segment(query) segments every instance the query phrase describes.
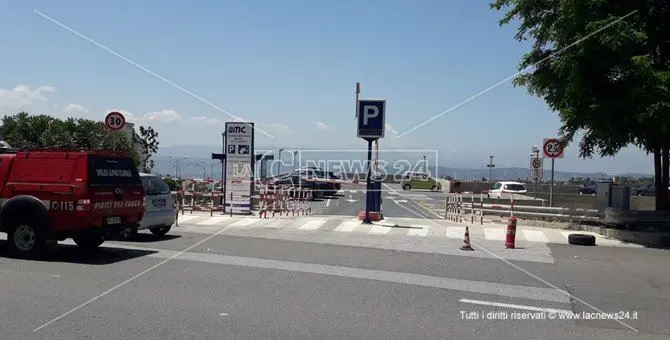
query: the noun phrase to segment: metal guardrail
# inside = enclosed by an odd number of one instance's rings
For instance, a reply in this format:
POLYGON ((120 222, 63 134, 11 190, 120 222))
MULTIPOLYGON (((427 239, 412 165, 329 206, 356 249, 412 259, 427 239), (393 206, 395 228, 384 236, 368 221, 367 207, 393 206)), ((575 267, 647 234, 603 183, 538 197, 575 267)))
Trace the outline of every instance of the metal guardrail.
POLYGON ((594 209, 587 209, 556 207, 534 206, 515 204, 515 198, 513 193, 509 199, 509 204, 488 204, 484 203, 484 195, 480 193, 478 201, 475 199, 475 195, 469 195, 469 202, 464 200, 464 196, 459 193, 451 193, 447 195, 445 207, 445 219, 457 222, 462 222, 464 215, 470 215, 471 223, 475 223, 476 218, 483 225, 484 215, 517 216, 532 218, 548 218, 569 221, 577 221, 575 220, 587 221, 600 220, 604 218, 604 212, 594 209))

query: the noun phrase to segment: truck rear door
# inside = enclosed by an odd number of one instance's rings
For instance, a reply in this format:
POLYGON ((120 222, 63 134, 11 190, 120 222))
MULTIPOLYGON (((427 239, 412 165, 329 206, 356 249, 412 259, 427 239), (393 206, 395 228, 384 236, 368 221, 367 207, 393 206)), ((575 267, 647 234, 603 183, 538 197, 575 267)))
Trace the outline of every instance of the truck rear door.
POLYGON ((131 158, 125 157, 93 154, 88 156, 88 172, 87 185, 89 193, 91 212, 102 218, 102 225, 125 225, 140 222, 144 212, 144 192, 139 174, 131 158))

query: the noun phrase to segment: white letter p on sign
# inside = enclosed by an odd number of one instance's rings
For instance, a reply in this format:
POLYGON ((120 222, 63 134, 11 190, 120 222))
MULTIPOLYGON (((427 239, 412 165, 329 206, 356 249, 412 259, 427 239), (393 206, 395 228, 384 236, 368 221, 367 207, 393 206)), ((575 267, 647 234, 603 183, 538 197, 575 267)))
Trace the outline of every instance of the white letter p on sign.
POLYGON ((379 114, 379 110, 376 106, 372 105, 368 106, 369 105, 365 105, 363 108, 363 121, 364 119, 363 125, 368 125, 368 119, 371 118, 376 118, 379 114), (372 111, 372 113, 369 112, 372 111))

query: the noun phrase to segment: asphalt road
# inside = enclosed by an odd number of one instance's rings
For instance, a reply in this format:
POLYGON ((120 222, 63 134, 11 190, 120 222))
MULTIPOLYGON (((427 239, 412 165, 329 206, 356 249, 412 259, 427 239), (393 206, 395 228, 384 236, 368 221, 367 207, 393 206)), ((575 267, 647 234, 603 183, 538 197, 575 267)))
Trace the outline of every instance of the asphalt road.
POLYGON ((459 240, 426 239, 421 241, 403 236, 356 235, 270 229, 247 229, 240 224, 194 232, 199 226, 186 224, 160 240, 143 233, 136 242, 109 242, 97 252, 88 255, 65 242, 49 255, 50 260, 34 261, 5 258, 4 243, 0 244, 0 304, 4 313, 0 323, 1 339, 77 339, 81 338, 204 339, 329 339, 333 338, 382 339, 475 339, 538 338, 561 339, 657 339, 669 336, 670 274, 666 251, 607 247, 579 247, 564 245, 539 245, 535 248, 508 250, 522 254, 520 261, 503 261, 479 248, 473 252, 458 251, 459 240), (611 320, 510 320, 512 312, 536 312, 538 308, 574 311, 628 312, 630 317, 621 323, 611 320), (489 312, 498 312, 499 319, 486 318, 489 312), (522 259, 525 252, 537 255, 522 259))
MULTIPOLYGON (((432 192, 429 190, 415 190, 405 191, 397 184, 384 184, 382 187, 382 206, 384 217, 419 218, 435 219, 444 217, 444 207, 446 195, 444 192, 432 192)), ((359 213, 365 209, 365 186, 344 185, 342 189, 336 196, 328 197, 313 202, 312 207, 313 214, 324 215, 335 215, 356 217, 359 213)))

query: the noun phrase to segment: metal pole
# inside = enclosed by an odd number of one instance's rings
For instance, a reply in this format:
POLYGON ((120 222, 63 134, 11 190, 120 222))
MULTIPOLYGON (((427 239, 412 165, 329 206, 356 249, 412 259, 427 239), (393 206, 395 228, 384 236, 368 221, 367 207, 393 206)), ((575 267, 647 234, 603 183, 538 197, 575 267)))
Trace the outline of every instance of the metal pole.
POLYGON ((222 193, 221 191, 222 197, 222 214, 225 214, 226 198, 225 194, 226 190, 226 180, 227 176, 226 172, 227 166, 227 157, 225 157, 226 153, 226 132, 222 133, 222 154, 224 155, 224 159, 221 160, 222 166, 222 188, 221 186, 222 193))
POLYGON ((365 217, 363 223, 366 224, 371 224, 370 215, 369 217, 370 209, 370 203, 371 175, 372 169, 371 165, 372 155, 372 141, 370 138, 368 141, 368 169, 366 181, 366 196, 365 213, 365 217))
POLYGON ((492 176, 493 160, 494 156, 492 154, 490 157, 489 155, 490 161, 488 166, 489 168, 489 182, 492 182, 492 176))
POLYGON ((555 160, 553 157, 551 160, 551 181, 550 185, 549 202, 549 207, 553 207, 553 197, 554 177, 554 170, 555 160))
POLYGON ((355 109, 356 119, 358 116, 358 105, 360 89, 360 83, 357 82, 356 84, 355 95, 355 109))

